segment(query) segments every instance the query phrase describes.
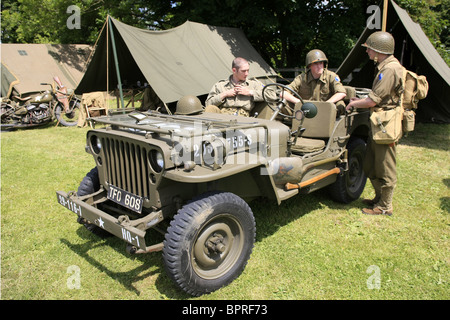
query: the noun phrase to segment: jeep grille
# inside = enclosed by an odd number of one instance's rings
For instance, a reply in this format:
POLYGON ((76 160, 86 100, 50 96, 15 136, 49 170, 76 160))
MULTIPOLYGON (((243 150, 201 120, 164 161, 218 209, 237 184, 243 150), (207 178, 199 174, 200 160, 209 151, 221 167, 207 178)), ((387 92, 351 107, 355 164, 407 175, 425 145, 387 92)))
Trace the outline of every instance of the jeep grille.
POLYGON ((148 157, 149 151, 144 147, 125 141, 114 138, 104 137, 102 139, 102 145, 104 146, 104 150, 106 173, 106 178, 108 183, 127 191, 145 198, 149 199, 149 164, 148 157))

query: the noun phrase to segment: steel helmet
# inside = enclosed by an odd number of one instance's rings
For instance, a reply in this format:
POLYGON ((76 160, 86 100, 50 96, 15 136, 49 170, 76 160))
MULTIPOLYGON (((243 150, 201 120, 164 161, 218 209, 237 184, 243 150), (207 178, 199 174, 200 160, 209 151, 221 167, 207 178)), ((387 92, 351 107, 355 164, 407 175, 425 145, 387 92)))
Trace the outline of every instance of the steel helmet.
POLYGON ((382 31, 378 31, 373 33, 368 37, 366 41, 362 46, 369 48, 379 53, 386 54, 390 55, 394 53, 395 45, 395 41, 393 37, 390 33, 382 31))
POLYGON ((323 51, 316 49, 309 51, 307 55, 306 54, 305 64, 307 68, 308 68, 310 64, 317 62, 323 61, 325 63, 325 67, 328 62, 328 60, 326 56, 323 51))
POLYGON ((175 115, 176 114, 183 115, 188 115, 198 113, 204 110, 200 100, 195 96, 191 95, 190 95, 182 97, 178 102, 177 102, 175 115))

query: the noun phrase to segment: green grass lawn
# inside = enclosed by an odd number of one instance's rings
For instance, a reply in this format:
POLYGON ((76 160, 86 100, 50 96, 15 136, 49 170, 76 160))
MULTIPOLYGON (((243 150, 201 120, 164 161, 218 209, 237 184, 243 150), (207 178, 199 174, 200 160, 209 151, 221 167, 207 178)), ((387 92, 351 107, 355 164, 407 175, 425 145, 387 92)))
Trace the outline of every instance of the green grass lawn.
MULTIPOLYGON (((253 253, 243 274, 228 286, 198 299, 439 299, 450 299, 450 150, 450 125, 418 124, 415 132, 402 139, 398 149, 398 184, 394 197, 394 215, 377 217, 361 215, 362 199, 347 205, 338 204, 328 199, 326 191, 291 198, 280 205, 267 201, 251 203, 257 225, 257 237, 253 253)), ((161 253, 130 256, 125 250, 125 243, 115 238, 99 239, 76 222, 76 216, 57 203, 55 190, 76 190, 80 181, 94 165, 94 161, 84 150, 86 129, 49 126, 45 128, 1 133, 1 298, 6 299, 193 299, 175 287, 165 273, 161 253)), ((373 197, 373 189, 368 182, 362 197, 373 197)))

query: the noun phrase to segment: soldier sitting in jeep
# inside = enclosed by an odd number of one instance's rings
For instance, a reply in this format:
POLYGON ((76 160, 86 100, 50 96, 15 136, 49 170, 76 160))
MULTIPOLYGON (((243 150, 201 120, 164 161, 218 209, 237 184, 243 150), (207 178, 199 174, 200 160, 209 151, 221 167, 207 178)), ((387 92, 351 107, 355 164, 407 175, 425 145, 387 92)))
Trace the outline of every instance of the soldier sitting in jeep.
POLYGON ((253 108, 256 101, 263 101, 262 92, 263 86, 259 81, 255 80, 247 79, 250 67, 248 61, 240 57, 236 57, 232 63, 232 75, 230 75, 228 79, 222 80, 216 83, 211 90, 205 102, 207 112, 218 112, 243 116, 249 116, 250 112, 253 108))
MULTIPOLYGON (((343 114, 345 107, 343 100, 346 96, 346 90, 337 74, 327 69, 328 60, 324 52, 315 48, 308 53, 305 60, 306 72, 301 74, 295 78, 288 86, 300 95, 304 100, 323 101, 335 103, 338 110, 338 114, 343 114)), ((286 100, 294 104, 299 102, 299 99, 286 91, 285 96, 286 100)))

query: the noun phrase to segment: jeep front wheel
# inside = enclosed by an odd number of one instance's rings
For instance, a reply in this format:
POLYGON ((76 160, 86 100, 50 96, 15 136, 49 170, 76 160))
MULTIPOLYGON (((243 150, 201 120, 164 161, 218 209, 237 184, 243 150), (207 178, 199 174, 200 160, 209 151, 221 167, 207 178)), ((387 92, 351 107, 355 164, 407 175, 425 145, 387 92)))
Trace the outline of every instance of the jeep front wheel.
POLYGON ((228 284, 240 275, 247 263, 253 248, 256 230, 255 223, 252 211, 245 201, 231 193, 223 192, 205 195, 187 204, 180 209, 172 221, 165 237, 163 253, 163 257, 168 274, 177 285, 189 294, 197 296, 214 291, 228 284))
MULTIPOLYGON (((87 175, 83 179, 80 184, 77 191, 77 196, 80 197, 94 193, 100 189, 100 185, 97 166, 87 173, 87 175)), ((78 222, 83 225, 92 233, 102 238, 110 237, 111 235, 110 233, 94 224, 87 222, 83 219, 77 218, 78 222)))

